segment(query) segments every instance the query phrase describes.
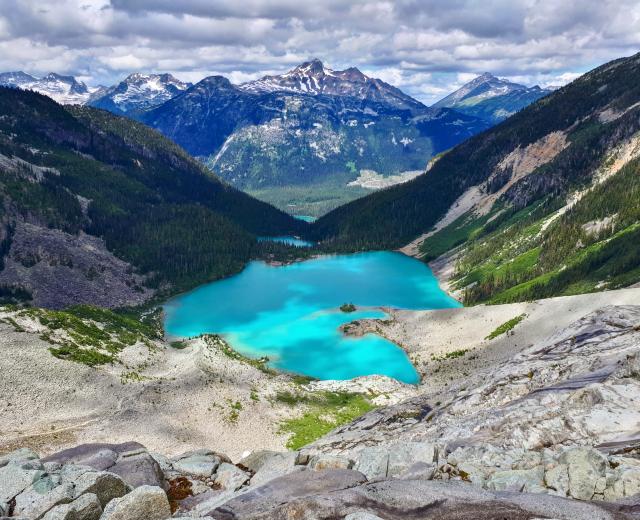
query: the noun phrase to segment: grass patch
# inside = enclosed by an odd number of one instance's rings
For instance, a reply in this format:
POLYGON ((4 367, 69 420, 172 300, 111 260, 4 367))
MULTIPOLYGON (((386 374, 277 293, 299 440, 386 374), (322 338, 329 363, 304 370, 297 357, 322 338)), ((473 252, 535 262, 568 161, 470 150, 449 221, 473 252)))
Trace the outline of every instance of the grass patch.
POLYGON ((281 392, 275 397, 278 401, 293 406, 297 404, 305 404, 310 408, 300 417, 289 419, 282 422, 280 426, 280 432, 292 434, 287 443, 287 449, 296 450, 316 440, 335 428, 351 421, 374 408, 371 402, 362 395, 343 392, 325 392, 310 394, 294 394, 290 392, 281 392))
MULTIPOLYGON (((76 362, 91 366, 97 366, 115 362, 118 354, 127 347, 142 341, 151 348, 151 341, 162 338, 163 332, 156 319, 147 319, 132 312, 116 311, 85 305, 76 305, 63 310, 50 310, 39 308, 27 308, 16 311, 15 318, 31 318, 47 329, 40 338, 51 344, 49 351, 57 358, 76 362)), ((18 330, 22 328, 13 318, 18 330)))
POLYGON ((238 420, 240 411, 243 409, 242 402, 238 401, 233 402, 229 400, 228 402, 230 407, 230 411, 228 416, 227 421, 232 424, 236 424, 238 420))
POLYGON ((446 360, 459 358, 465 356, 470 349, 459 349, 445 354, 441 356, 436 356, 432 354, 430 358, 434 361, 442 361, 446 360))
POLYGON ((419 249, 425 255, 422 260, 429 261, 438 257, 442 254, 465 242, 480 233, 484 225, 493 213, 477 218, 471 212, 467 212, 452 223, 425 240, 420 244, 419 249))
POLYGON ((302 386, 310 383, 311 382, 319 380, 315 377, 298 374, 295 374, 291 376, 293 382, 298 385, 302 386))
POLYGON ((230 358, 252 366, 266 374, 271 375, 277 375, 276 371, 268 367, 269 358, 265 356, 257 359, 248 357, 241 354, 235 350, 220 336, 216 334, 203 334, 202 337, 210 348, 212 347, 217 349, 230 358))
POLYGON ((519 323, 525 319, 527 315, 523 313, 523 314, 515 317, 500 325, 485 338, 487 340, 491 340, 503 334, 507 333, 516 327, 519 323))

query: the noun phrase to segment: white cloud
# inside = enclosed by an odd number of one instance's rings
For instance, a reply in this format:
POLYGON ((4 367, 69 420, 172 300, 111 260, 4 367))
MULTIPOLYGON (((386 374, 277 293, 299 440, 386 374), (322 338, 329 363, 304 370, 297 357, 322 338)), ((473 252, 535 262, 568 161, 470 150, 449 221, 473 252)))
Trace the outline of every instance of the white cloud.
POLYGON ((0 69, 43 74, 51 70, 85 77, 89 83, 113 83, 131 71, 170 71, 184 80, 196 81, 209 74, 224 74, 236 83, 287 69, 310 57, 318 57, 336 69, 354 65, 395 85, 429 104, 478 74, 486 71, 527 84, 564 84, 586 70, 611 59, 637 52, 640 47, 640 3, 636 0, 585 0, 581 2, 560 2, 553 0, 326 0, 322 2, 305 2, 298 0, 246 0, 242 2, 217 0, 0 0, 0 69))

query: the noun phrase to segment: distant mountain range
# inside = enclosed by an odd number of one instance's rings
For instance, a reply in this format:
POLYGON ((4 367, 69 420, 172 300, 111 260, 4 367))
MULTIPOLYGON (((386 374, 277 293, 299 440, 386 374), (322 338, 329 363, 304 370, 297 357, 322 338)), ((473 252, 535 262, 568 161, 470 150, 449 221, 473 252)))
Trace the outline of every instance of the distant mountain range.
POLYGON ((488 127, 485 121, 447 109, 431 109, 383 81, 366 76, 356 69, 333 71, 314 59, 280 76, 269 76, 237 87, 221 76, 208 77, 164 104, 141 114, 140 120, 157 129, 211 166, 219 175, 238 187, 249 190, 270 187, 295 186, 332 182, 339 189, 356 180, 363 170, 373 170, 385 176, 424 169, 429 158, 488 127))
POLYGON ((71 77, 52 74, 40 79, 21 72, 0 74, 0 84, 34 90, 47 95, 62 103, 84 104, 131 117, 159 130, 206 164, 221 177, 235 186, 288 210, 318 215, 368 192, 373 188, 407 181, 425 169, 431 158, 480 132, 548 92, 537 87, 529 88, 484 74, 430 108, 386 82, 366 75, 356 68, 333 70, 314 58, 281 75, 272 75, 236 86, 222 76, 208 77, 193 85, 181 81, 169 74, 132 74, 114 86, 91 89, 71 77))
POLYGON ((542 97, 552 92, 554 88, 541 88, 537 86, 529 87, 498 78, 489 73, 484 73, 461 87, 433 105, 432 107, 451 108, 468 115, 478 117, 495 124, 507 118, 542 97))
POLYGON ((13 72, 0 73, 0 85, 5 86, 35 91, 50 97, 60 104, 84 104, 88 102, 91 97, 92 93, 99 91, 101 87, 91 89, 84 83, 75 79, 73 76, 65 76, 54 73, 50 73, 42 78, 38 78, 25 73, 21 71, 13 72))

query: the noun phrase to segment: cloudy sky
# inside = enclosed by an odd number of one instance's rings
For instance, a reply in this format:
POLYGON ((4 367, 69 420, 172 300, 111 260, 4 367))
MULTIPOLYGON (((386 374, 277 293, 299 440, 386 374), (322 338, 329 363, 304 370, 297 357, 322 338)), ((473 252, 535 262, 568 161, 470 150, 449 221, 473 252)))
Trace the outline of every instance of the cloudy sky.
POLYGON ((485 70, 527 84, 561 84, 606 61, 640 51, 640 0, 269 0, 0 0, 0 71, 21 70, 38 75, 51 71, 76 75, 91 85, 111 84, 133 71, 160 72, 168 71, 185 80, 195 81, 212 74, 224 74, 237 83, 271 73, 280 73, 313 56, 335 69, 354 65, 397 86, 426 103, 433 102, 485 70))

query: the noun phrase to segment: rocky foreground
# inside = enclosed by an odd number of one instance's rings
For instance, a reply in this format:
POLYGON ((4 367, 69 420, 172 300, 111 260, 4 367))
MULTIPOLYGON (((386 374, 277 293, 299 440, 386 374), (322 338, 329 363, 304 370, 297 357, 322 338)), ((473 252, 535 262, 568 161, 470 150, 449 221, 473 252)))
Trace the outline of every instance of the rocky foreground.
MULTIPOLYGON (((59 520, 162 520, 170 518, 245 519, 341 519, 360 520, 422 518, 455 519, 531 519, 535 518, 590 519, 630 519, 640 517, 639 506, 634 502, 609 503, 581 502, 553 496, 507 491, 487 491, 463 482, 434 481, 426 463, 412 460, 418 449, 412 445, 394 452, 391 473, 397 473, 396 477, 367 478, 364 473, 350 468, 355 463, 344 458, 322 455, 309 458, 299 452, 279 453, 266 451, 253 453, 234 466, 226 456, 207 450, 194 451, 169 459, 157 454, 151 454, 140 444, 132 442, 118 445, 98 444, 81 445, 40 459, 29 449, 19 449, 0 458, 0 504, 1 518, 59 520)), ((586 484, 590 476, 590 466, 584 461, 577 476, 586 484)))
POLYGON ((197 450, 169 458, 148 451, 138 443, 82 445, 41 458, 25 448, 0 457, 0 512, 10 518, 86 520, 192 518, 239 519, 293 518, 300 519, 427 519, 640 519, 640 306, 612 306, 595 311, 541 343, 529 347, 489 370, 478 385, 463 379, 452 383, 449 401, 434 402, 425 394, 369 413, 300 450, 287 452, 257 451, 234 464, 225 456, 210 450, 197 450))

